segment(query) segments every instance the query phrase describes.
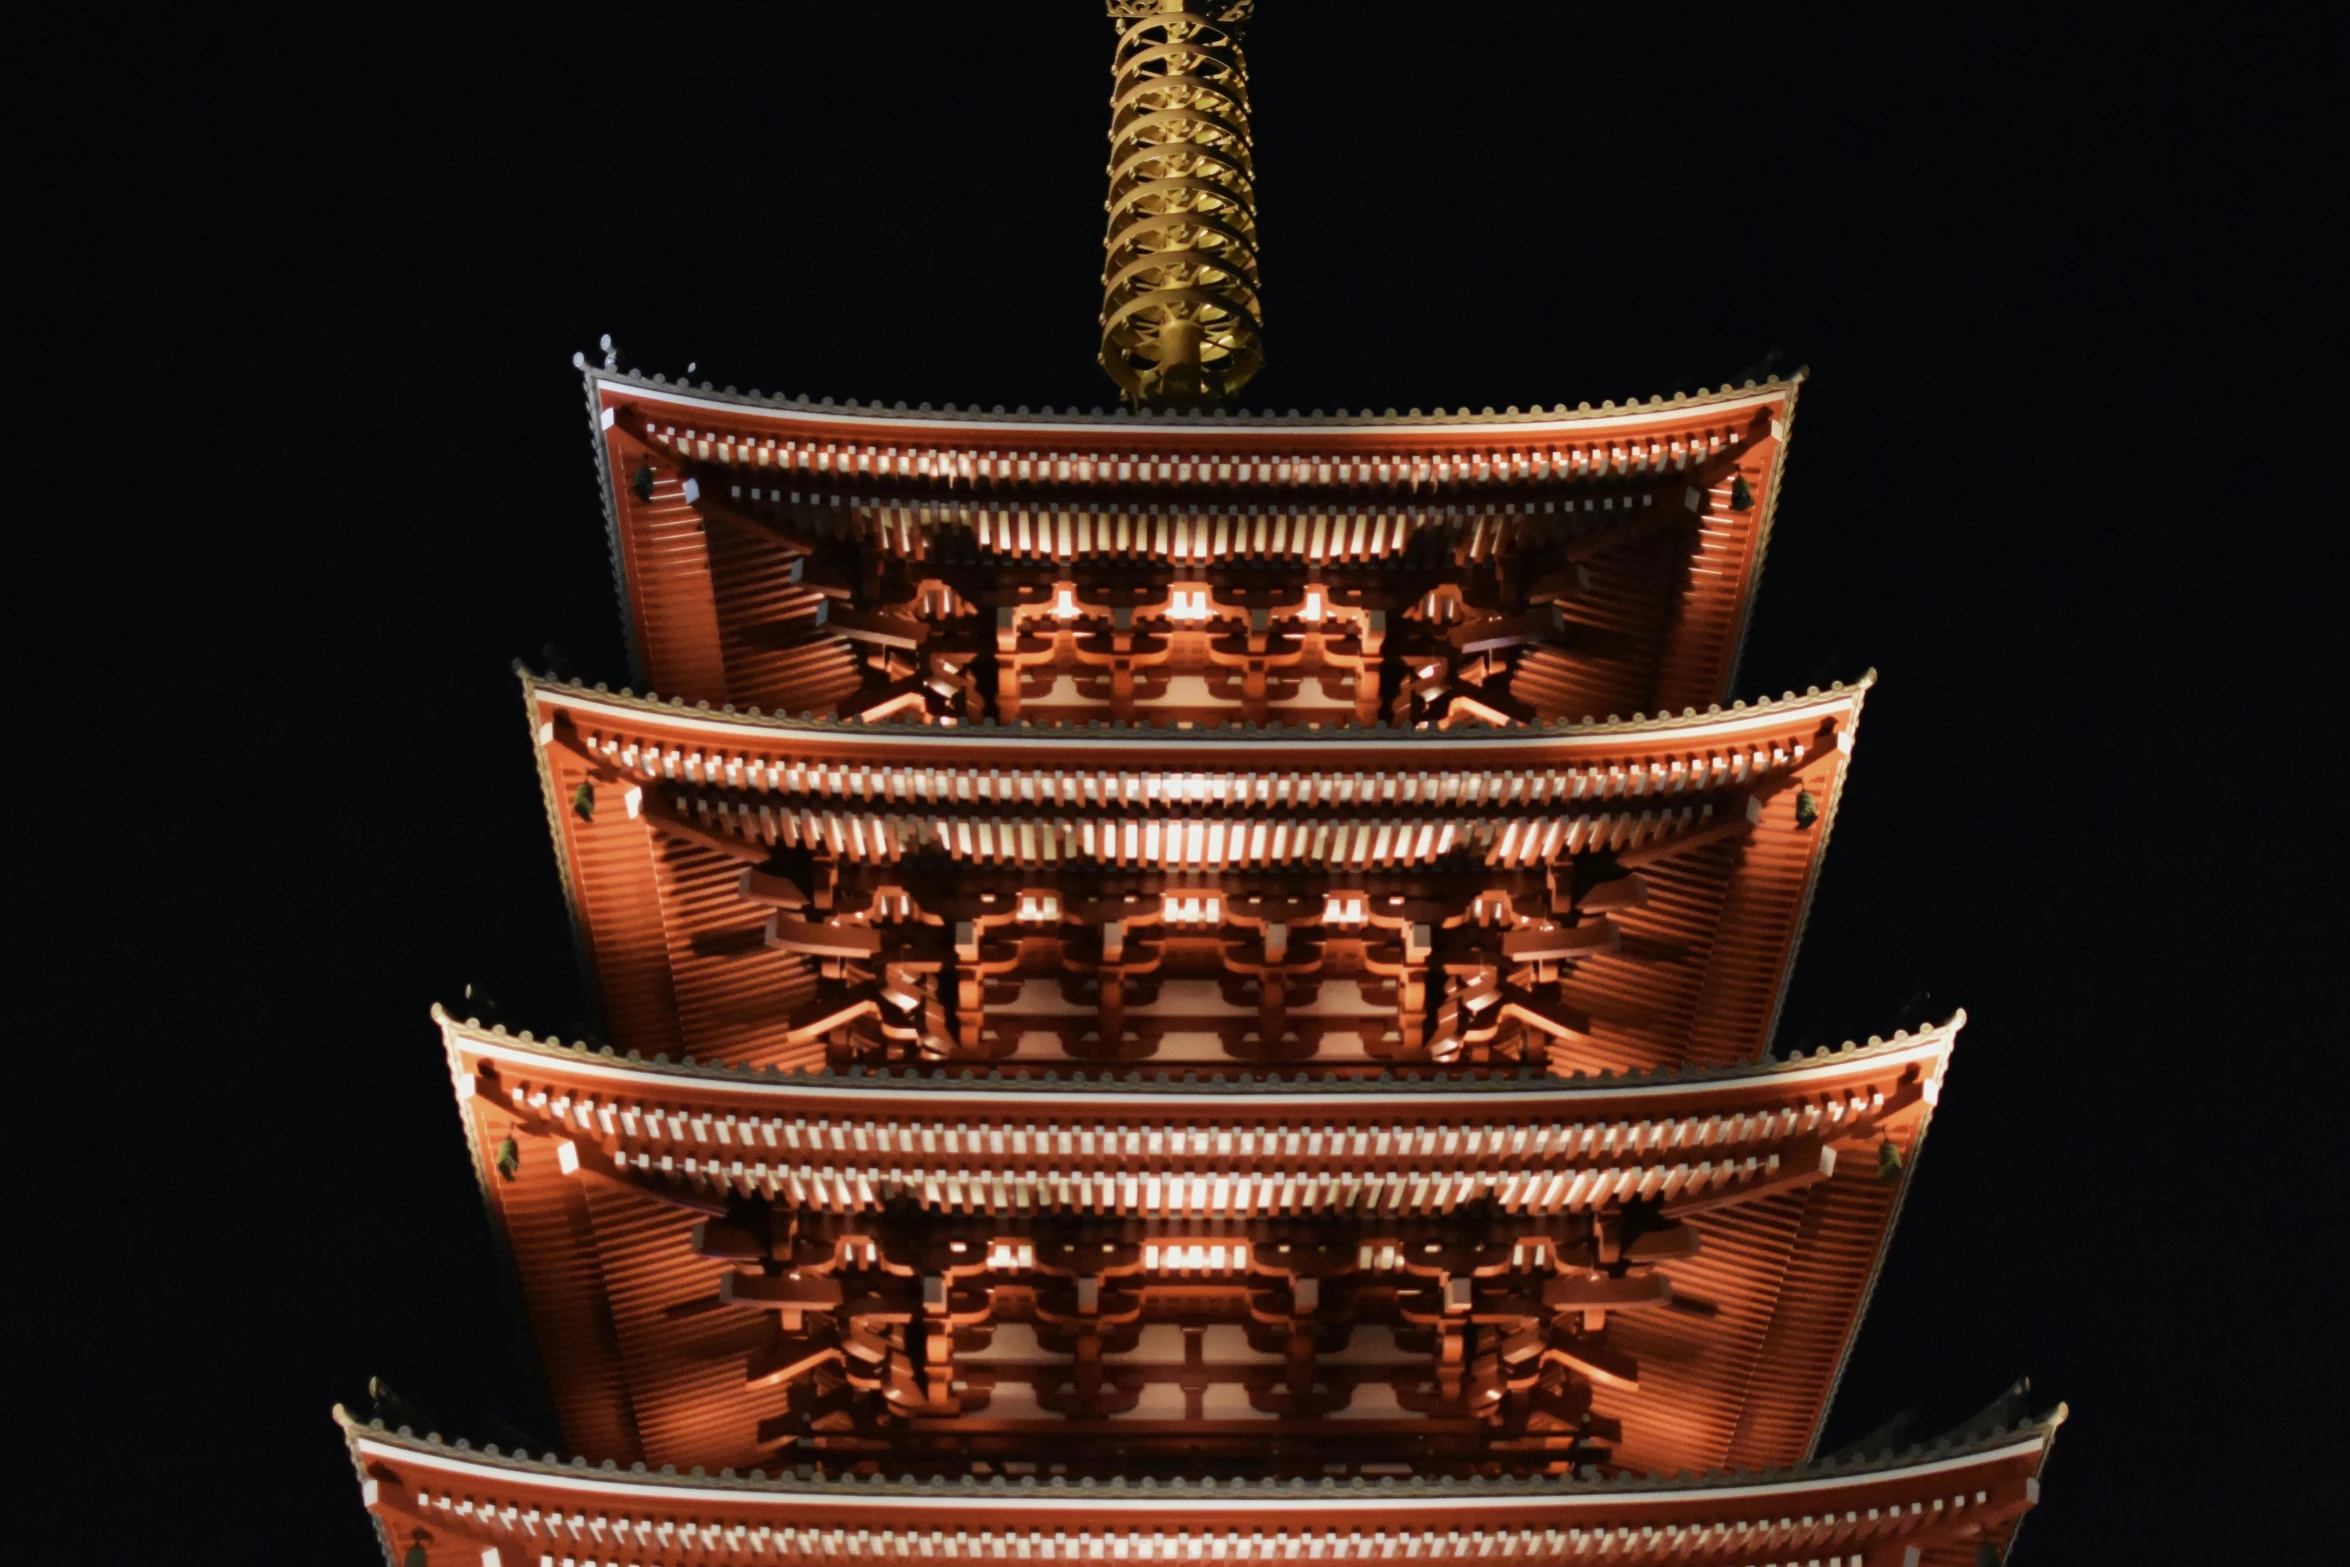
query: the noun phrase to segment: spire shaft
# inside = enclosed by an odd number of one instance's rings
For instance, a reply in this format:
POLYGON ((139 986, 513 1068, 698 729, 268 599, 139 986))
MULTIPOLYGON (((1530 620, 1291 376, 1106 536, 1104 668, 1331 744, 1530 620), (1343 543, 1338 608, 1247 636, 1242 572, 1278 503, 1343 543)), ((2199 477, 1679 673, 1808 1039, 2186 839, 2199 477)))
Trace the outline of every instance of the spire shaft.
POLYGON ((1247 73, 1240 37, 1254 0, 1108 0, 1108 11, 1119 32, 1114 59, 1101 363, 1133 403, 1156 406, 1194 405, 1229 397, 1254 376, 1263 361, 1247 73))

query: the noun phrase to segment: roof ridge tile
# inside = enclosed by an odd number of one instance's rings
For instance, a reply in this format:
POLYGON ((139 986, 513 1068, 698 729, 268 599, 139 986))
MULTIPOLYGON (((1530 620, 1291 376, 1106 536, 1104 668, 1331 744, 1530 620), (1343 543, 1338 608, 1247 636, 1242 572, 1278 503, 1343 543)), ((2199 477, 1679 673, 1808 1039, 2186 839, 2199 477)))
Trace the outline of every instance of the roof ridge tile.
MULTIPOLYGON (((1397 727, 1382 720, 1371 725, 1347 723, 1290 731, 1278 722, 1181 731, 1186 744, 1227 744, 1235 735, 1266 734, 1281 728, 1284 738, 1312 744, 1352 736, 1391 736, 1422 744, 1443 741, 1500 744, 1545 736, 1665 733, 1728 716, 1759 716, 1843 697, 1864 701, 1878 680, 1874 667, 1858 678, 1770 698, 1742 699, 1672 712, 1621 714, 1467 730, 1397 727)), ((548 690, 613 701, 651 713, 700 712, 741 721, 753 728, 902 738, 953 737, 981 732, 1059 740, 1127 735, 1166 739, 1171 732, 1148 723, 1090 721, 1084 726, 1037 726, 1025 720, 1009 726, 991 717, 952 726, 867 722, 857 719, 819 718, 811 712, 767 714, 756 707, 741 710, 647 692, 641 695, 625 684, 615 692, 605 683, 534 672, 520 659, 512 665, 527 695, 548 690)))
MULTIPOLYGON (((1741 1078, 1762 1081, 1808 1063, 1857 1061, 1874 1054, 1889 1054, 1931 1040, 1952 1041, 1967 1023, 1962 1007, 1940 1024, 1816 1048, 1810 1053, 1712 1065, 1674 1064, 1642 1069, 1531 1075, 1523 1071, 1478 1076, 1418 1077, 1383 1071, 1378 1076, 1315 1079, 1302 1070, 1284 1076, 1277 1068, 1261 1076, 1151 1076, 1132 1070, 1085 1076, 1074 1062, 1065 1076, 1055 1071, 1042 1078, 1007 1077, 994 1065, 981 1076, 977 1062, 924 1070, 913 1063, 882 1069, 797 1066, 697 1061, 689 1055, 674 1061, 663 1051, 647 1061, 638 1050, 627 1051, 626 1060, 648 1068, 650 1075, 693 1079, 788 1078, 819 1086, 908 1087, 937 1092, 1031 1092, 1046 1081, 1078 1091, 1142 1092, 1167 1095, 1239 1093, 1272 1097, 1285 1092, 1313 1095, 1391 1092, 1485 1094, 1515 1092, 1546 1086, 1561 1090, 1602 1086, 1632 1090, 1664 1085, 1698 1085, 1741 1078)), ((569 1041, 457 1015, 435 1001, 428 1014, 445 1032, 469 1033, 482 1040, 530 1045, 536 1053, 613 1058, 614 1046, 593 1040, 569 1041)))
POLYGON ((1115 426, 1140 420, 1187 427, 1214 428, 1216 421, 1235 419, 1307 429, 1370 425, 1416 428, 1475 422, 1534 424, 1605 418, 1650 410, 1691 410, 1779 389, 1794 394, 1810 376, 1809 367, 1734 386, 1727 380, 1715 388, 1603 401, 1596 410, 1587 399, 1576 403, 1532 404, 1523 412, 1514 404, 1503 410, 1437 407, 1428 414, 1415 407, 1404 414, 1342 408, 1336 412, 1235 408, 1165 409, 1091 408, 1082 413, 1046 405, 1038 412, 1023 403, 1008 411, 1001 405, 960 407, 951 401, 936 408, 925 402, 908 409, 904 401, 861 400, 721 388, 708 381, 591 362, 584 353, 574 353, 571 363, 591 383, 693 393, 747 409, 864 416, 949 426, 980 421, 1015 421, 1046 426, 1115 426))
MULTIPOLYGON (((1944 1435, 1874 1455, 1854 1455, 1758 1469, 1730 1468, 1591 1478, 1564 1476, 1352 1476, 1342 1483, 1325 1474, 1317 1487, 1300 1478, 1255 1477, 1255 1489, 1265 1492, 1368 1490, 1415 1495, 1442 1493, 1515 1496, 1632 1494, 1665 1489, 1701 1490, 1774 1479, 1791 1482, 1897 1472, 1931 1458, 1986 1453, 2037 1436, 2045 1449, 2069 1416, 2068 1406, 2060 1402, 2049 1411, 1970 1436, 1944 1435)), ((652 1488, 686 1485, 754 1493, 854 1495, 880 1487, 933 1495, 975 1490, 1002 1493, 1041 1489, 1031 1475, 1014 1484, 1008 1476, 929 1478, 904 1473, 822 1476, 803 1464, 770 1477, 762 1468, 709 1476, 698 1466, 686 1477, 666 1463, 656 1475, 640 1460, 626 1470, 652 1488)), ((445 1439, 436 1430, 419 1438, 410 1425, 388 1430, 381 1417, 362 1420, 338 1402, 331 1413, 352 1448, 364 1437, 457 1457, 485 1466, 527 1474, 589 1468, 620 1472, 613 1459, 596 1464, 582 1455, 503 1453, 493 1444, 476 1451, 465 1438, 445 1439)), ((1101 1480, 1085 1479, 1059 1488, 1125 1494, 1249 1489, 1251 1476, 1177 1476, 1165 1481, 1120 1475, 1101 1480)))

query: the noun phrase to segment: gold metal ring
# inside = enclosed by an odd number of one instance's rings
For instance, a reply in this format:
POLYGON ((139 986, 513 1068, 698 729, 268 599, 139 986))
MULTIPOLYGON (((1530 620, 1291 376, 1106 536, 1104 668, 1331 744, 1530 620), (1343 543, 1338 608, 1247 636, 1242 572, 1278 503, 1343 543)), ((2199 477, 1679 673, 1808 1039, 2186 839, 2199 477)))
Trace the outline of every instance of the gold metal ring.
POLYGON ((1263 362, 1246 66, 1239 34, 1253 7, 1249 0, 1109 0, 1109 14, 1120 30, 1114 60, 1101 363, 1133 403, 1157 406, 1189 406, 1226 398, 1252 378, 1263 362))

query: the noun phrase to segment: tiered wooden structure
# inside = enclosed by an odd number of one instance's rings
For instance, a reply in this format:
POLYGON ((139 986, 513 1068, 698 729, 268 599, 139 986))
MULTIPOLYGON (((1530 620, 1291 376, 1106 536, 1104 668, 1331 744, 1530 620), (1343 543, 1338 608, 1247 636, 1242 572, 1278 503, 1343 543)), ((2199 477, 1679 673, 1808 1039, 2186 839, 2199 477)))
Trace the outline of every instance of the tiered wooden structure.
POLYGON ((585 376, 641 696, 524 677, 550 823, 605 1042, 563 1043, 442 1015, 451 1075, 491 1214, 515 1261, 574 1461, 507 1458, 350 1421, 353 1453, 393 1557, 431 1563, 1457 1557, 1697 1562, 1971 1563, 2009 1540, 2055 1426, 2009 1419, 1934 1450, 1805 1467, 1945 1076, 1958 1023, 1786 1061, 1765 1053, 1848 767, 1867 683, 1723 708, 1780 486, 1794 382, 1611 408, 1472 415, 1090 417, 818 406, 674 386, 603 368, 585 376))

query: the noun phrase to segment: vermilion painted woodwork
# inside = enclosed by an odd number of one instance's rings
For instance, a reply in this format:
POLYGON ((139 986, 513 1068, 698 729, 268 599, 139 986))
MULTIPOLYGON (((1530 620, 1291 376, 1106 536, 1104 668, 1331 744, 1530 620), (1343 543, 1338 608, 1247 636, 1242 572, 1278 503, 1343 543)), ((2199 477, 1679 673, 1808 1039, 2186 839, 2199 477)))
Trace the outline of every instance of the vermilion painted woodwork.
POLYGON ((1726 699, 1769 532, 1798 382, 1627 408, 1497 417, 1279 419, 939 415, 757 402, 592 369, 613 542, 640 680, 670 696, 796 713, 861 711, 908 696, 901 687, 955 665, 934 705, 1045 722, 1347 722, 1436 712, 1464 723, 1673 712, 1726 699), (922 645, 887 651, 818 617, 850 600, 923 629, 922 645), (1444 691, 1415 693, 1441 662, 1444 691))
POLYGON ((1921 1143, 1958 1026, 1808 1059, 1672 1077, 1445 1079, 1362 1088, 1344 1082, 1015 1079, 782 1073, 647 1064, 444 1019, 449 1059, 484 1188, 518 1261, 568 1430, 599 1429, 598 1451, 665 1464, 748 1467, 793 1450, 873 1451, 874 1431, 798 1420, 784 1358, 833 1354, 840 1340, 746 1302, 785 1267, 834 1302, 872 1293, 881 1327, 937 1320, 941 1337, 917 1357, 943 1396, 902 1402, 890 1444, 904 1459, 1075 1457, 1090 1445, 1250 1453, 1282 1438, 1315 1457, 1397 1462, 1499 1447, 1536 1463, 1577 1445, 1530 1398, 1495 1409, 1444 1383, 1446 1331, 1470 1385, 1480 1351, 1520 1357, 1485 1384, 1532 1379, 1553 1350, 1596 1387, 1590 1407, 1624 1465, 1669 1470, 1792 1463, 1807 1450, 1903 1188, 1881 1168, 1887 1145, 1905 1170, 1921 1143), (1074 1397, 1069 1345, 1086 1337, 1074 1291, 1098 1280, 1101 1363, 1116 1394, 1090 1410, 1074 1397), (926 1275, 945 1280, 931 1306, 919 1304, 926 1275), (520 1168, 501 1176, 496 1150, 512 1146, 520 1168))
POLYGON ((1724 707, 1778 496, 1795 382, 1598 412, 1261 419, 938 414, 769 402, 593 370, 586 377, 640 694, 523 676, 556 861, 601 1019, 592 1045, 437 1015, 477 1178, 518 1274, 571 1461, 505 1457, 346 1420, 367 1500, 395 1562, 1478 1559, 1956 1564, 2006 1549, 2060 1419, 1977 1421, 1934 1450, 1809 1464, 1944 1079, 1960 1022, 1786 1061, 1767 1054, 1871 683, 1724 707))
POLYGON ((1831 826, 1866 686, 1685 718, 1575 727, 1403 731, 1207 731, 1176 745, 1150 731, 802 723, 691 709, 527 682, 547 799, 577 926, 604 1001, 606 1033, 622 1048, 759 1064, 974 1058, 1022 1071, 1082 1060, 1174 1071, 1253 1065, 1332 1072, 1544 1063, 1562 1071, 1730 1063, 1762 1052, 1831 826), (810 921, 849 925, 882 943, 867 962, 830 956, 809 940, 810 921), (902 1006, 879 999, 897 958, 902 1006))
POLYGON ((2002 1555, 2037 1493, 2060 1415, 1896 1455, 1764 1473, 1590 1484, 1361 1478, 1286 1483, 1203 1479, 1077 1484, 1028 1476, 945 1483, 774 1470, 747 1476, 626 1472, 476 1452, 346 1421, 347 1443, 391 1558, 417 1549, 425 1567, 621 1561, 775 1563, 803 1567, 918 1561, 1353 1563, 1407 1559, 1439 1563, 1605 1561, 1637 1567, 1724 1567, 1740 1563, 1833 1563, 1840 1567, 1976 1567, 1985 1548, 2002 1555))

